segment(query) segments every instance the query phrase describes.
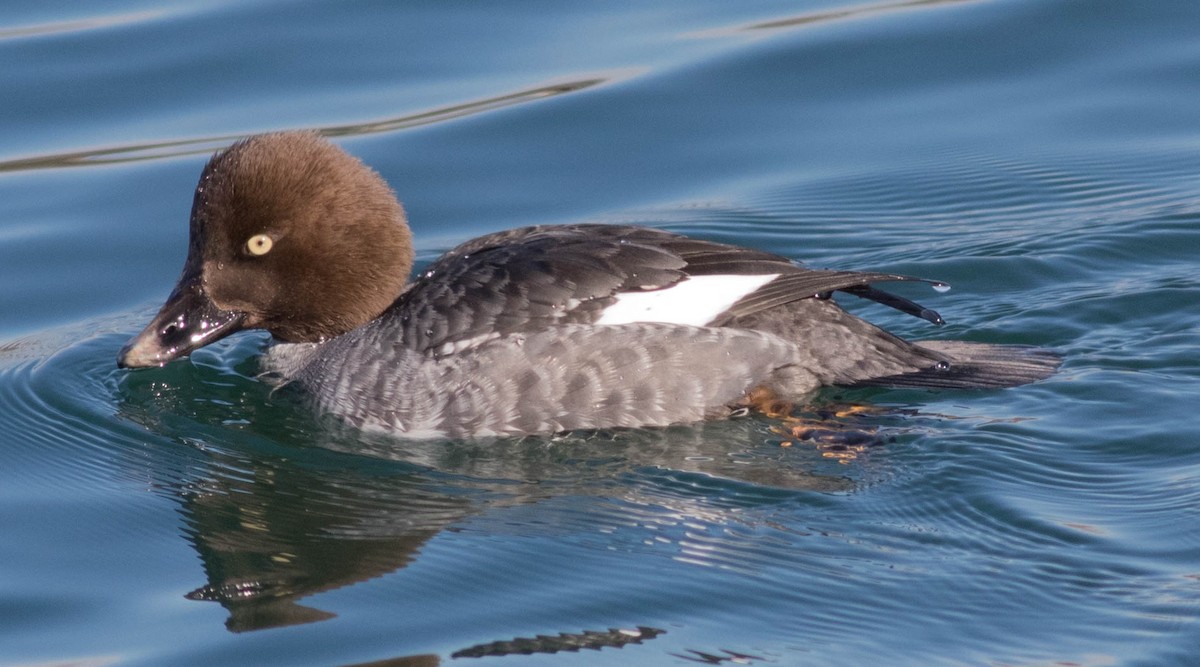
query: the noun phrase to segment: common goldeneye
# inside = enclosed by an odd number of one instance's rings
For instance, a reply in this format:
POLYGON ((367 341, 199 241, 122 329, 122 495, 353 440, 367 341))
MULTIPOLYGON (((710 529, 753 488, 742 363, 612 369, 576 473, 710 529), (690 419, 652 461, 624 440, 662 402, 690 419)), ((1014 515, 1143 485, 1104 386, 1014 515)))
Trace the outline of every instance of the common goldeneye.
POLYGON ((707 241, 645 227, 591 224, 529 227, 482 236, 450 250, 408 282, 413 261, 412 239, 402 207, 385 181, 369 167, 313 132, 284 132, 250 137, 215 155, 204 169, 194 195, 187 260, 178 283, 153 321, 121 350, 118 365, 129 368, 160 366, 242 329, 264 328, 278 341, 266 354, 264 366, 304 392, 318 410, 362 428, 379 429, 407 437, 461 437, 528 434, 611 427, 659 426, 727 415, 752 394, 798 400, 825 384, 945 388, 1009 387, 1048 377, 1061 362, 1056 354, 1034 348, 951 341, 907 342, 844 311, 829 297, 835 290, 876 301, 939 324, 939 314, 871 286, 872 282, 921 280, 887 273, 814 270, 767 252, 707 241))

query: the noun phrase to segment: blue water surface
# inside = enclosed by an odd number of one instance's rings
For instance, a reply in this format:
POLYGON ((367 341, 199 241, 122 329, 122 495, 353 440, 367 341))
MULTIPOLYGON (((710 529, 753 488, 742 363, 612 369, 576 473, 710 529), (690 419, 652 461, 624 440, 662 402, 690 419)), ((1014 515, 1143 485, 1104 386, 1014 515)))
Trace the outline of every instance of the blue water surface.
POLYGON ((594 3, 13 1, 0 8, 0 445, 0 665, 871 665, 1200 665, 1200 123, 1200 4, 1187 0, 970 0, 594 3), (378 170, 405 200, 423 263, 470 236, 529 223, 635 222, 773 251, 816 266, 910 273, 953 283, 949 294, 899 287, 948 319, 944 328, 851 299, 847 307, 903 336, 1041 345, 1065 355, 1060 373, 1034 385, 994 392, 823 391, 808 415, 867 436, 850 444, 799 439, 788 421, 761 417, 678 427, 487 442, 414 443, 330 429, 255 378, 266 335, 245 333, 159 370, 118 371, 115 354, 169 292, 184 258, 192 187, 207 156, 247 133, 316 127, 378 170))

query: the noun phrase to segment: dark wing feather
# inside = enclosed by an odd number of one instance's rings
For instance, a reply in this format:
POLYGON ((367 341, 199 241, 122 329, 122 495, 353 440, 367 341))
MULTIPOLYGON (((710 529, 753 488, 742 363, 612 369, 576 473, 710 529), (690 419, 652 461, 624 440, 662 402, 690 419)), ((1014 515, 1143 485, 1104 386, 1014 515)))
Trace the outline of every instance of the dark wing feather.
POLYGON ((832 291, 843 291, 874 300, 910 314, 933 312, 903 298, 876 290, 863 290, 872 282, 905 281, 938 284, 934 281, 902 275, 885 273, 818 270, 793 267, 791 271, 764 286, 737 302, 715 320, 713 324, 718 325, 732 318, 748 315, 780 306, 802 298, 827 298, 832 291))
MULTIPOLYGON (((882 304, 918 318, 924 319, 934 324, 941 325, 945 322, 938 312, 924 307, 906 298, 877 289, 869 285, 861 285, 842 289, 841 291, 882 304)), ((932 283, 938 285, 942 285, 945 283, 932 283)))
POLYGON ((504 334, 536 330, 555 325, 593 322, 619 292, 667 287, 686 278, 686 261, 662 244, 675 235, 647 228, 592 225, 525 227, 480 237, 450 250, 423 271, 384 316, 402 322, 404 343, 424 352, 437 352, 445 346, 504 334))
POLYGON ((496 233, 468 241, 446 253, 423 271, 384 316, 401 322, 404 343, 424 352, 445 353, 497 335, 533 331, 560 324, 586 324, 594 322, 619 293, 667 288, 690 276, 781 274, 777 278, 739 301, 711 323, 716 326, 733 317, 754 313, 803 298, 822 297, 835 290, 846 291, 916 315, 926 310, 909 301, 870 288, 867 284, 877 281, 911 281, 920 279, 892 274, 813 270, 800 267, 786 258, 766 252, 695 239, 652 228, 610 225, 568 225, 528 227, 496 233))

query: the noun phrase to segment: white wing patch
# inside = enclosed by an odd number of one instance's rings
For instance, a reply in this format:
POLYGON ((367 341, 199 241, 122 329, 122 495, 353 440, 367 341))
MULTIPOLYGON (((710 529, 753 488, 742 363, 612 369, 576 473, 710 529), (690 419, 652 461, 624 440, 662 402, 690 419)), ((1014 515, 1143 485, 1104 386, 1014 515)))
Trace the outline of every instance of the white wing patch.
POLYGON ((714 275, 692 276, 667 288, 649 291, 621 293, 616 297, 616 301, 603 311, 596 324, 609 325, 643 322, 654 322, 701 326, 707 324, 739 300, 777 278, 781 274, 762 274, 758 275, 714 275))

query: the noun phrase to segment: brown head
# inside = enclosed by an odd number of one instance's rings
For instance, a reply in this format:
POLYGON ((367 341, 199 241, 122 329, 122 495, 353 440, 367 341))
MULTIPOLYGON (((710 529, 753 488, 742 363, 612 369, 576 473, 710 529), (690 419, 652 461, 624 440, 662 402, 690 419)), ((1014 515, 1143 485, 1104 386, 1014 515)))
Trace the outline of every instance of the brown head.
POLYGON ((178 284, 154 320, 122 350, 118 364, 124 367, 158 366, 241 329, 261 328, 285 342, 314 342, 337 336, 377 317, 397 298, 404 288, 413 260, 411 237, 401 206, 384 180, 363 163, 312 132, 287 132, 250 137, 215 155, 205 167, 196 190, 191 217, 188 256, 178 284))

